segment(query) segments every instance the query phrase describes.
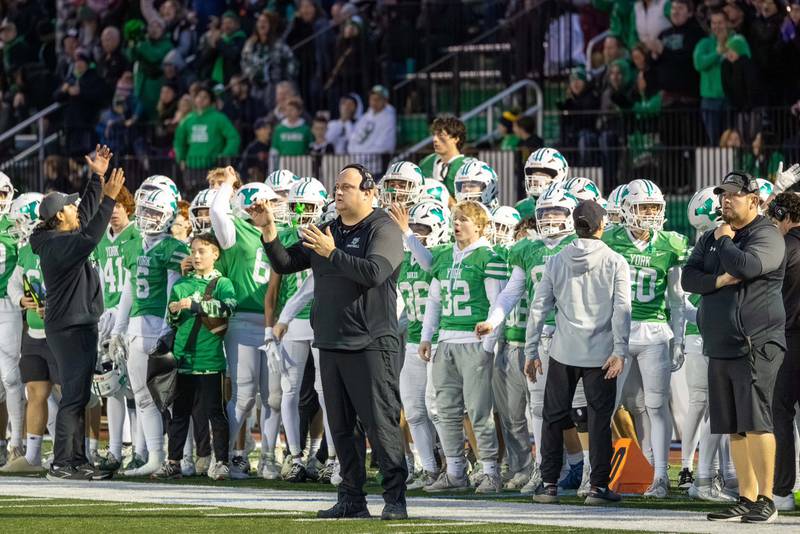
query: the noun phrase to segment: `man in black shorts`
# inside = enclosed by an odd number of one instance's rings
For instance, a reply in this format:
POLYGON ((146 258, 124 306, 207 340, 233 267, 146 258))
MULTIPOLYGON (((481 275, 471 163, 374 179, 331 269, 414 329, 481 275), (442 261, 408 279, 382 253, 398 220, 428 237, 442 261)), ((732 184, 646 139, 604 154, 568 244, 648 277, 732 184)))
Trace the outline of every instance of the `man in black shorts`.
POLYGON ((784 357, 785 347, 785 314, 782 297, 782 288, 785 266, 785 247, 783 238, 775 226, 759 213, 759 183, 747 173, 731 172, 713 192, 720 195, 724 224, 702 236, 695 246, 682 275, 682 287, 688 292, 702 295, 696 322, 703 338, 703 353, 709 357, 709 404, 711 433, 730 434, 732 458, 738 474, 740 501, 729 509, 709 514, 707 519, 717 521, 769 522, 778 515, 772 499, 775 453, 775 439, 773 434, 772 403, 777 374, 784 357))

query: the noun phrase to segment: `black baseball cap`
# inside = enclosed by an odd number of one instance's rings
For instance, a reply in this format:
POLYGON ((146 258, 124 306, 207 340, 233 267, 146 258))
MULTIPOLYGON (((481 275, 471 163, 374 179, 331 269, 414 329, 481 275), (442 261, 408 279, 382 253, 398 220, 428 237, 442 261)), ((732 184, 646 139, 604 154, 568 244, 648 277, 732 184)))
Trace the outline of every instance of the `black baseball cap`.
POLYGON ((580 229, 582 233, 594 234, 599 230, 607 213, 605 209, 594 200, 584 200, 574 210, 572 215, 576 230, 580 229))
POLYGON ((41 220, 46 221, 52 218, 66 206, 74 204, 79 200, 79 195, 75 193, 73 194, 67 194, 59 192, 51 192, 44 197, 39 208, 39 213, 41 220))
POLYGON ((746 172, 738 171, 734 171, 727 174, 723 179, 722 183, 714 188, 713 193, 717 195, 727 192, 732 193, 740 193, 759 194, 759 186, 754 177, 746 172))

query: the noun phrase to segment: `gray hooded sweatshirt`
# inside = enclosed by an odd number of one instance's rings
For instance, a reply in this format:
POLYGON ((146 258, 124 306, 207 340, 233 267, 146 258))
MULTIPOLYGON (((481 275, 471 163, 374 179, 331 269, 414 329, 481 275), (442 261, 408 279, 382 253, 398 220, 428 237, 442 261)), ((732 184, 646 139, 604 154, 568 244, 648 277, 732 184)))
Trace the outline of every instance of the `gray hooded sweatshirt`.
POLYGON ((556 308, 556 326, 550 350, 550 356, 565 365, 592 368, 601 367, 612 354, 627 358, 631 317, 629 266, 623 257, 598 239, 576 239, 547 262, 541 281, 535 287, 535 295, 530 308, 526 336, 525 354, 528 359, 538 359, 538 346, 545 320, 551 309, 556 308))

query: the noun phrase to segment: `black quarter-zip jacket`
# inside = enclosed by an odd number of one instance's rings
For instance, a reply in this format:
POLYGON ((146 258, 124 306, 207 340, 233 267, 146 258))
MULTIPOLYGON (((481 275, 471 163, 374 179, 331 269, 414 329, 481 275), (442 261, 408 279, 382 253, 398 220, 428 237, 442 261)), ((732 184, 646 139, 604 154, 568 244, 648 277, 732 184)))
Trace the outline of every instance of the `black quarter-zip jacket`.
POLYGON ((311 268, 315 279, 311 321, 314 332, 314 346, 326 350, 358 351, 367 348, 376 339, 386 336, 399 337, 397 313, 397 281, 403 256, 402 234, 399 228, 383 210, 376 209, 353 227, 344 226, 340 218, 320 227, 323 232, 330 227, 336 247, 329 258, 322 257, 305 247, 301 241, 286 249, 277 238, 263 245, 272 267, 279 274, 288 274, 311 268))

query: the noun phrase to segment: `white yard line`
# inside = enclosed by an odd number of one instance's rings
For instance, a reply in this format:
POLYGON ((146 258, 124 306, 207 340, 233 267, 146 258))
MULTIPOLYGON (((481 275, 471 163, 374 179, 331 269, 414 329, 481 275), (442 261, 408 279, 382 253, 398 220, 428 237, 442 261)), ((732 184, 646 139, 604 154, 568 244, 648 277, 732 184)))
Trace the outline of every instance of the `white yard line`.
MULTIPOLYGON (((476 500, 418 498, 408 498, 408 508, 411 518, 455 522, 504 523, 559 526, 570 528, 598 528, 614 530, 637 530, 657 532, 704 532, 730 534, 731 524, 707 522, 705 513, 687 511, 547 505, 476 500)), ((123 480, 85 483, 54 483, 43 479, 0 477, 0 496, 41 497, 157 504, 169 503, 186 506, 229 507, 253 510, 311 512, 332 506, 336 498, 336 493, 213 486, 199 486, 127 482, 123 480)), ((746 525, 748 534, 755 532, 800 532, 800 517, 781 517, 769 525, 746 525)), ((369 496, 369 508, 373 516, 379 517, 383 504, 380 496, 369 496)), ((47 506, 47 502, 41 504, 20 506, 47 506)))

